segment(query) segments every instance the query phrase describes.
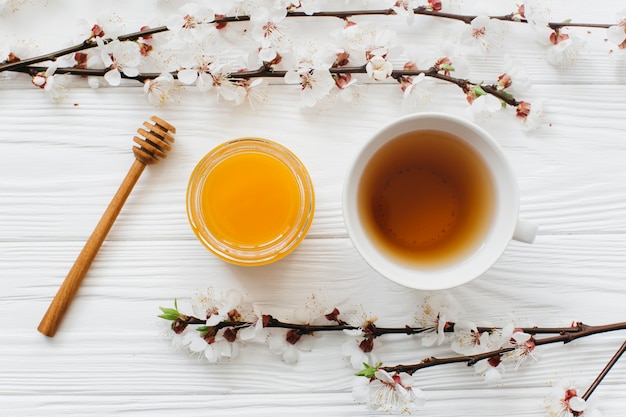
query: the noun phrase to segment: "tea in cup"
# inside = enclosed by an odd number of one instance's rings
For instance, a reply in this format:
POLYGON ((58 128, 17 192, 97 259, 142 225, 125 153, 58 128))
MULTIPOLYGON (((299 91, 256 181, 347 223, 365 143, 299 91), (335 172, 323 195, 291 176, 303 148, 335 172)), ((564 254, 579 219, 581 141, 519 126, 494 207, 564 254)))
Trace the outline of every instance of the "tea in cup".
POLYGON ((378 272, 393 281, 411 288, 430 290, 449 288, 468 282, 484 273, 502 254, 512 239, 532 243, 538 230, 535 225, 519 218, 519 194, 516 179, 499 144, 484 130, 463 119, 441 113, 423 113, 400 118, 378 131, 358 154, 347 175, 343 196, 344 219, 350 236, 358 252, 378 272))

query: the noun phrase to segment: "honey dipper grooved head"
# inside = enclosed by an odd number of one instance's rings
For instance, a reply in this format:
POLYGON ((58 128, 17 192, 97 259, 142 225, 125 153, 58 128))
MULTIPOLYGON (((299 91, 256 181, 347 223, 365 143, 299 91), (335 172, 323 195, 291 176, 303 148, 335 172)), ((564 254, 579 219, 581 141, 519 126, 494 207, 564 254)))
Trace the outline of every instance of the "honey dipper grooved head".
POLYGON ((142 137, 134 136, 134 141, 138 146, 133 146, 133 152, 136 159, 146 165, 153 164, 166 157, 171 148, 171 144, 176 140, 169 134, 176 132, 176 128, 163 120, 153 115, 150 120, 155 123, 144 122, 143 125, 146 129, 140 127, 136 132, 142 137))

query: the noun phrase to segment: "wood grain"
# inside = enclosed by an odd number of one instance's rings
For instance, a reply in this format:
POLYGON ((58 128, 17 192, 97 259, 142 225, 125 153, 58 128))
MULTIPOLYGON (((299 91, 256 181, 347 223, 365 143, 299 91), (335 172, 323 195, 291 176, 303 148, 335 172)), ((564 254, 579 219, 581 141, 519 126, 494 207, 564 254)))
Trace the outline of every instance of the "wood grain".
MULTIPOLYGON (((175 298, 185 308, 196 290, 238 288, 268 311, 288 315, 314 293, 324 293, 331 300, 378 315, 380 323, 402 324, 412 320, 425 293, 396 286, 375 273, 355 252, 343 224, 341 204, 342 180, 350 162, 370 135, 400 115, 402 91, 395 83, 369 84, 361 100, 351 105, 301 109, 298 86, 271 85, 267 104, 255 112, 245 107, 230 108, 191 88, 183 90, 180 102, 157 110, 148 105, 139 84, 94 90, 82 87, 72 89, 63 104, 52 104, 25 74, 10 80, 0 78, 0 318, 0 414, 15 417, 76 415, 135 416, 173 415, 184 416, 348 416, 381 415, 352 402, 351 391, 353 372, 339 353, 342 335, 318 335, 314 349, 293 366, 283 363, 260 342, 248 345, 237 360, 214 366, 171 347, 157 307, 172 305, 175 298), (185 217, 185 190, 191 170, 204 154, 227 139, 254 135, 276 140, 294 151, 307 166, 317 191, 316 215, 309 235, 295 252, 275 265, 252 269, 234 267, 217 260, 196 241, 185 217), (177 142, 166 162, 145 170, 97 255, 64 323, 64 330, 51 339, 40 336, 34 329, 134 158, 129 151, 129 133, 154 113, 178 127, 177 142)), ((469 79, 490 82, 502 72, 502 53, 509 53, 527 68, 534 86, 519 97, 530 101, 546 98, 545 127, 535 132, 523 132, 510 108, 483 125, 501 144, 517 175, 521 191, 521 214, 541 227, 533 246, 513 242, 491 270, 472 283, 444 292, 459 301, 466 319, 497 324, 512 318, 530 324, 563 326, 575 320, 598 324, 625 320, 626 272, 626 123, 626 83, 624 54, 610 49, 605 32, 574 30, 586 43, 574 67, 556 69, 546 62, 544 48, 535 42, 526 26, 510 24, 501 49, 469 56, 469 79)), ((624 340, 624 333, 598 335, 569 345, 544 347, 539 360, 506 375, 503 387, 489 388, 468 367, 451 365, 416 375, 429 400, 420 416, 544 416, 546 396, 561 379, 588 385, 624 340)), ((59 1, 43 6, 21 1, 18 12, 0 15, 0 39, 30 38, 44 51, 65 46, 77 17, 90 17, 105 11, 86 2, 59 1)), ((388 26, 400 31, 401 41, 420 47, 426 63, 446 34, 455 34, 465 26, 419 18, 410 28, 403 17, 393 17, 388 26)), ((578 0, 550 4, 555 20, 611 22, 623 5, 615 0, 603 2, 600 8, 578 0)), ((592 397, 605 416, 623 416, 626 367, 620 361, 592 397)), ((415 338, 383 338, 380 354, 385 363, 404 363, 450 352, 444 347, 424 348, 415 338)), ((420 111, 439 111, 469 117, 463 92, 453 86, 434 82, 431 99, 420 111)), ((154 8, 130 2, 112 5, 133 31, 162 15, 154 8)), ((463 2, 476 14, 483 5, 494 12, 509 13, 515 6, 506 2, 463 2)), ((319 25, 303 20, 298 23, 311 33, 326 34, 319 25)), ((175 13, 174 2, 158 2, 175 13)))

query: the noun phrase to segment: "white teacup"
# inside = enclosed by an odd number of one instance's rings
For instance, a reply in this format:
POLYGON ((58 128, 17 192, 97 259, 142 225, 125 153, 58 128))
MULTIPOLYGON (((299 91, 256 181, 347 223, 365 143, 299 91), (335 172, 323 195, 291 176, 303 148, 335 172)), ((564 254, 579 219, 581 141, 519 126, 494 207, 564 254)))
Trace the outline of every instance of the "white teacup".
POLYGON ((360 152, 349 170, 343 190, 343 210, 345 223, 350 237, 357 250, 371 267, 390 280, 411 288, 429 290, 451 288, 468 282, 480 276, 494 264, 506 249, 511 239, 533 243, 538 227, 519 218, 519 193, 516 178, 499 144, 484 130, 465 120, 442 113, 421 113, 400 118, 375 133, 360 152))

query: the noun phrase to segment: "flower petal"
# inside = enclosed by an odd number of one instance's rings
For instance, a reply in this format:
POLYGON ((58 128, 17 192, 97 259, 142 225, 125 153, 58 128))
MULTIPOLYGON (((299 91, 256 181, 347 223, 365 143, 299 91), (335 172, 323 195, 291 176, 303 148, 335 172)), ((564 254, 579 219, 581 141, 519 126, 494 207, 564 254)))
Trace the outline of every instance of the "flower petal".
POLYGON ((111 86, 119 86, 121 82, 121 76, 120 72, 116 69, 113 69, 104 74, 104 78, 108 83, 111 86))
POLYGON ((184 84, 189 85, 193 84, 196 80, 198 77, 198 71, 194 69, 183 69, 178 72, 178 80, 184 84))

